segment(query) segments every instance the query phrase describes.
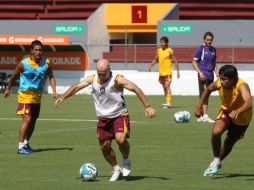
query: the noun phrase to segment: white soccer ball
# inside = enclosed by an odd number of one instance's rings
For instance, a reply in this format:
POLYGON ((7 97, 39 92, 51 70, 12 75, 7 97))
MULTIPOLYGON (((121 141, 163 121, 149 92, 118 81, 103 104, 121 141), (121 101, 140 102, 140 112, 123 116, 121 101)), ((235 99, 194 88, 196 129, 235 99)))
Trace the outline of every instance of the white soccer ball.
POLYGON ((190 120, 191 116, 191 114, 187 111, 179 111, 174 114, 174 118, 177 123, 188 122, 190 120))
POLYGON ((98 170, 96 166, 94 165, 96 164, 90 163, 86 163, 82 165, 80 169, 80 176, 83 180, 87 181, 91 181, 95 180, 98 175, 98 170))

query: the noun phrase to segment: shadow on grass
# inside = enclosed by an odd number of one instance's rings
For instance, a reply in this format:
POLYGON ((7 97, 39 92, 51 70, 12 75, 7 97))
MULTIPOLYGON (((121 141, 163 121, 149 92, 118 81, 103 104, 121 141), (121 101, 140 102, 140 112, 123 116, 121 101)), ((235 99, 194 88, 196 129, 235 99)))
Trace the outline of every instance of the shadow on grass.
POLYGON ((151 179, 167 180, 169 180, 169 178, 168 178, 156 176, 130 176, 126 177, 122 178, 124 177, 120 178, 123 180, 130 181, 134 181, 146 179, 146 178, 151 179))
POLYGON ((212 179, 217 179, 228 178, 232 178, 247 177, 253 177, 250 179, 245 179, 248 180, 254 180, 254 173, 252 174, 248 174, 240 173, 242 174, 238 173, 221 173, 223 174, 219 174, 215 175, 212 179))
MULTIPOLYGON (((136 181, 146 179, 152 179, 167 180, 171 180, 168 178, 157 176, 132 176, 122 177, 122 176, 116 181, 123 181, 121 180, 126 181, 136 181)), ((99 176, 99 178, 105 178, 109 179, 111 177, 109 176, 99 176)), ((97 179, 96 179, 95 181, 101 181, 97 179)))
POLYGON ((54 151, 63 150, 67 150, 71 151, 74 149, 72 148, 68 148, 62 147, 64 148, 51 148, 37 149, 33 149, 33 153, 35 153, 47 151, 54 151))

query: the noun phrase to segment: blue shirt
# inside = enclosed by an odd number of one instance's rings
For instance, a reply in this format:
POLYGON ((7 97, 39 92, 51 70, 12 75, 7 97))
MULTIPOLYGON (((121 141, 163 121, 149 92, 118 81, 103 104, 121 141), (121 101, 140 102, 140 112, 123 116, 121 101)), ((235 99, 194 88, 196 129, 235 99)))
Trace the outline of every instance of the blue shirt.
POLYGON ((25 91, 30 88, 38 92, 42 92, 43 90, 43 86, 46 78, 47 70, 47 66, 46 59, 44 58, 42 59, 40 64, 36 65, 36 67, 32 66, 33 64, 31 59, 30 58, 26 58, 22 60, 24 72, 23 71, 20 75, 20 84, 19 91, 25 91))
POLYGON ((196 51, 193 59, 197 61, 199 69, 203 72, 206 78, 207 79, 214 80, 214 74, 213 72, 215 67, 216 61, 216 50, 214 47, 210 46, 205 46, 205 44, 204 44, 200 46, 199 46, 196 51))

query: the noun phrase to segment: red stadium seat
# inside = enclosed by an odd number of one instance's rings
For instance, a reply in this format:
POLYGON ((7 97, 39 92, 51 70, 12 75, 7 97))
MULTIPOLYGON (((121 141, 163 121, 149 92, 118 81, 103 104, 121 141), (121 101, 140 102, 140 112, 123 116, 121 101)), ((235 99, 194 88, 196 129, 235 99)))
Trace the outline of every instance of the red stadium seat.
POLYGON ((6 19, 10 20, 13 19, 17 20, 18 19, 22 20, 26 19, 31 20, 35 20, 36 18, 36 13, 2 13, 1 11, 0 15, 0 19, 5 19, 6 21, 6 19))
POLYGON ((57 19, 64 20, 72 20, 74 19, 85 20, 93 13, 91 12, 62 12, 58 13, 39 13, 38 15, 38 19, 45 20, 57 19))

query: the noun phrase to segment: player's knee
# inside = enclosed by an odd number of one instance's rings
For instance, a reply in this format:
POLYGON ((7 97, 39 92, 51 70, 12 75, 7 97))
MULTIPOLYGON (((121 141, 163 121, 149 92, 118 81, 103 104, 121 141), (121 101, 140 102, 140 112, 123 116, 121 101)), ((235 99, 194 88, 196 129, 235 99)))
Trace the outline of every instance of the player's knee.
POLYGON ((119 146, 120 145, 124 145, 126 142, 126 137, 124 134, 123 136, 119 136, 116 138, 115 139, 119 146))
POLYGON ((221 136, 223 132, 221 130, 215 129, 212 131, 212 136, 215 137, 220 137, 221 136))
POLYGON ((104 142, 100 142, 100 148, 103 152, 104 151, 110 150, 111 146, 111 142, 109 141, 102 141, 104 142))

